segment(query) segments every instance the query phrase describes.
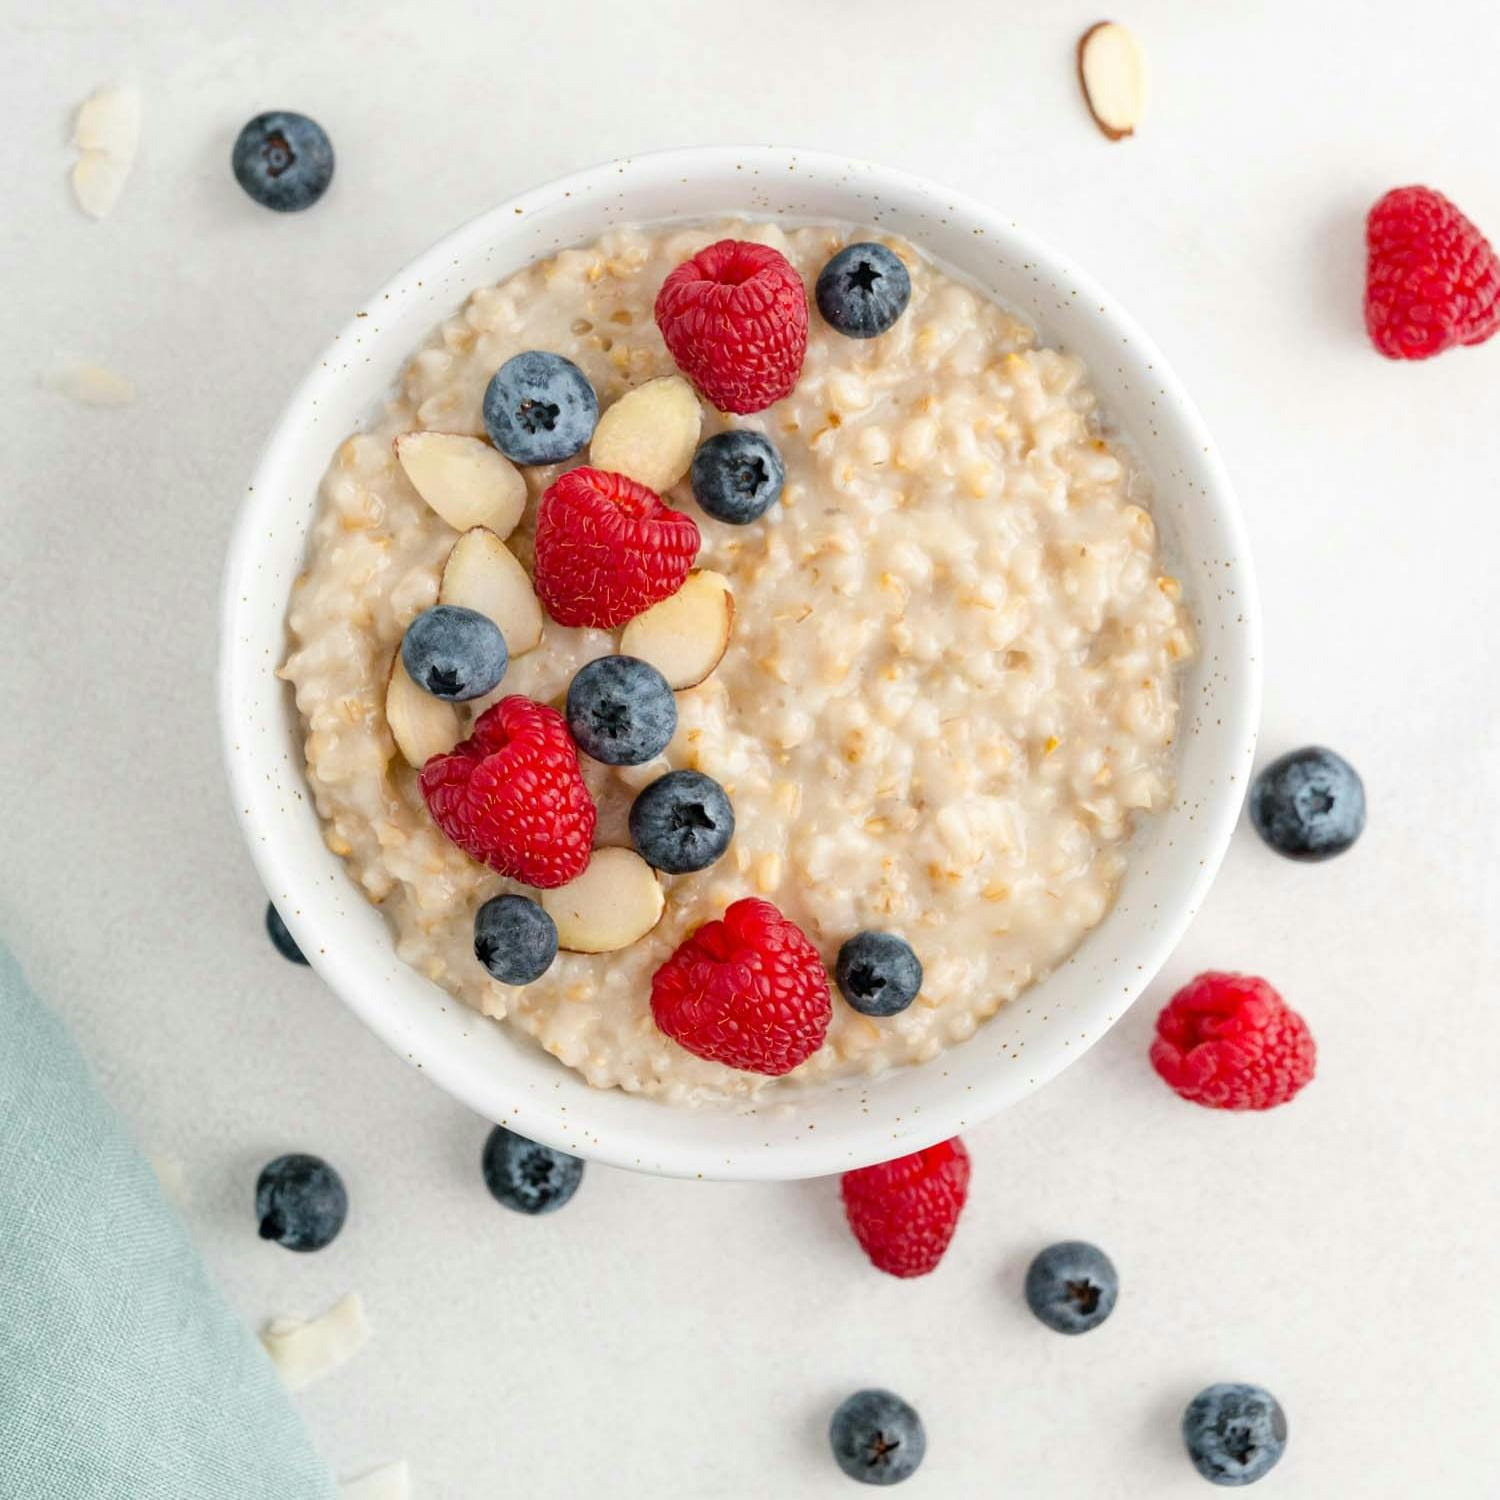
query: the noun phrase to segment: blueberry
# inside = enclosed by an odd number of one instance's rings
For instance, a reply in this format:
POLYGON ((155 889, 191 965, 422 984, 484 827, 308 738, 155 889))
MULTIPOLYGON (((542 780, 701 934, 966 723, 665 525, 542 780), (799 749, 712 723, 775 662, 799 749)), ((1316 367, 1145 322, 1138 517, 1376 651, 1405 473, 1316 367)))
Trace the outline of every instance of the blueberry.
POLYGON ((485 695, 499 684, 508 667, 508 649, 499 627, 486 616, 474 610, 454 605, 437 605, 422 612, 409 624, 401 645, 402 662, 413 681, 434 696, 451 701, 464 701, 485 695))
POLYGON ((279 953, 288 960, 299 965, 308 965, 309 961, 303 953, 278 912, 272 903, 268 903, 265 916, 265 924, 269 937, 279 953))
POLYGON ((505 1207, 527 1215, 539 1215, 557 1211, 569 1201, 579 1186, 585 1163, 580 1159, 534 1142, 503 1127, 496 1125, 486 1140, 482 1156, 482 1169, 485 1182, 492 1196, 505 1207))
POLYGON ((260 1237, 296 1251, 316 1251, 329 1245, 342 1230, 348 1211, 348 1197, 340 1175, 320 1157, 295 1152, 278 1157, 264 1167, 257 1180, 255 1202, 260 1237))
POLYGON ((1117 1272, 1107 1256, 1090 1243, 1072 1241, 1055 1244, 1041 1251, 1030 1264, 1025 1281, 1025 1298, 1036 1317, 1054 1331, 1066 1334, 1082 1334, 1099 1326, 1109 1317, 1117 1300, 1119 1285, 1117 1272))
POLYGON ((909 301, 911 288, 909 273, 898 257, 882 245, 867 242, 850 245, 833 257, 823 268, 816 282, 815 297, 822 316, 837 332, 853 338, 868 339, 886 332, 903 313, 909 301))
POLYGON ((660 754, 674 735, 678 708, 671 688, 658 669, 635 657, 615 654, 586 664, 574 677, 566 695, 566 716, 568 727, 579 747, 594 759, 609 765, 637 766, 660 754))
POLYGON ((743 525, 758 520, 781 495, 785 477, 784 463, 774 444, 762 434, 747 430, 729 430, 711 437, 698 447, 692 463, 689 479, 695 499, 706 514, 725 523, 743 525))
POLYGON ((1269 846, 1287 857, 1308 862, 1323 860, 1344 852, 1358 839, 1365 825, 1365 794, 1361 779, 1349 763, 1333 752, 1315 745, 1287 753, 1264 768, 1256 777, 1251 790, 1249 806, 1251 819, 1258 833, 1269 846))
POLYGON ((540 977, 551 965, 558 951, 558 936, 554 921, 538 903, 521 895, 507 894, 488 899, 476 912, 474 927, 474 955, 494 979, 509 985, 526 985, 540 977))
POLYGON ((844 1474, 862 1483, 882 1486, 900 1483, 915 1473, 925 1456, 926 1438, 920 1416, 907 1402, 887 1390, 867 1389, 850 1396, 838 1408, 831 1419, 829 1435, 834 1457, 844 1474))
POLYGON ((502 365, 489 382, 483 400, 483 420, 494 445, 516 464, 537 465, 559 462, 573 456, 587 444, 599 419, 598 396, 581 370, 572 362, 551 352, 531 351, 516 355, 502 365))
POLYGON ((1231 1487, 1250 1485, 1265 1476, 1280 1460, 1285 1450, 1288 1430, 1285 1414, 1273 1395, 1260 1387, 1238 1383, 1218 1383, 1205 1388, 1185 1409, 1182 1425, 1183 1438, 1190 1458, 1200 1475, 1216 1485, 1231 1487))
POLYGON ((628 817, 632 842, 643 858, 656 869, 675 875, 707 868, 725 852, 735 831, 735 818, 732 805, 722 786, 710 776, 691 770, 675 770, 654 781, 636 797, 628 817))
POLYGON ((232 169, 239 184, 255 202, 279 212, 300 211, 316 203, 328 188, 334 172, 334 153, 326 132, 313 119, 290 111, 273 111, 256 116, 241 129, 232 149, 232 169))
POLYGON ((910 945, 896 934, 880 931, 861 931, 841 945, 835 967, 836 982, 845 1000, 856 1010, 868 1016, 887 1017, 905 1010, 919 994, 923 979, 922 965, 910 945))

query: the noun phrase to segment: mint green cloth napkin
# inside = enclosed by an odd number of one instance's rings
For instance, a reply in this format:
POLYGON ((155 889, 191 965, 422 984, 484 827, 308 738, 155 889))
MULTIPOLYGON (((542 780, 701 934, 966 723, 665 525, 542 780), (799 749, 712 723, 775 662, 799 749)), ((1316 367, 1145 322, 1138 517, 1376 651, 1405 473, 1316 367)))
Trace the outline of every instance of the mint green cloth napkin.
POLYGON ((17 1500, 331 1500, 337 1493, 263 1350, 219 1296, 149 1168, 94 1085, 61 1022, 35 998, 11 956, 0 945, 0 1496, 17 1500))

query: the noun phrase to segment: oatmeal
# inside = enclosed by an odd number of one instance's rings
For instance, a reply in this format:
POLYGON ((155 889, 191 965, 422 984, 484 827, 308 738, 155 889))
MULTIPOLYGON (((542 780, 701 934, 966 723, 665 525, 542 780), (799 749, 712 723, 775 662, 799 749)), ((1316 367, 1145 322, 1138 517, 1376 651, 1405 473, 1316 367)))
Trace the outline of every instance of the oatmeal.
MULTIPOLYGON (((334 455, 288 617, 292 648, 284 668, 305 725, 308 775, 329 844, 392 925, 400 957, 476 1010, 522 1030, 590 1082, 687 1102, 761 1094, 931 1059, 1055 967, 1106 914, 1123 873, 1132 821, 1169 801, 1180 664, 1192 651, 1186 616, 1158 555, 1146 480, 1103 428, 1080 360, 1039 346, 1032 328, 892 240, 910 274, 910 305, 889 332, 871 340, 842 337, 812 313, 804 367, 792 395, 756 416, 726 418, 703 405, 702 438, 731 427, 765 433, 786 465, 782 499, 751 525, 725 525, 700 511, 685 479, 664 492, 703 532, 694 587, 733 593, 729 644, 705 680, 676 694, 678 725, 663 755, 633 768, 581 761, 598 813, 595 846, 630 846, 627 818, 635 794, 670 769, 701 770, 720 782, 734 804, 735 836, 721 859, 700 873, 661 876, 661 917, 645 936, 616 952, 565 952, 529 986, 495 982, 474 957, 474 913, 491 896, 521 888, 466 856, 437 829, 386 721, 386 690, 406 625, 437 601, 441 572, 460 535, 421 498, 392 451, 397 436, 426 430, 483 437, 482 400, 496 368, 523 350, 554 351, 584 371, 604 414, 629 391, 676 372, 653 318, 653 300, 669 270, 713 241, 732 235, 777 247, 811 286, 848 231, 738 223, 615 231, 476 292, 410 361, 383 413, 334 455), (833 962, 843 940, 865 928, 897 933, 913 946, 925 970, 919 998, 896 1016, 863 1016, 837 996, 825 1045, 783 1080, 740 1071, 692 1055, 657 1029, 650 1007, 651 975, 696 928, 745 895, 768 898, 833 962)), ((486 707, 513 693, 558 706, 580 667, 620 648, 620 631, 565 627, 537 616, 496 691, 471 703, 440 704, 416 758, 451 745, 486 707)), ((505 544, 529 570, 537 498, 572 462, 525 470, 524 514, 505 544)))

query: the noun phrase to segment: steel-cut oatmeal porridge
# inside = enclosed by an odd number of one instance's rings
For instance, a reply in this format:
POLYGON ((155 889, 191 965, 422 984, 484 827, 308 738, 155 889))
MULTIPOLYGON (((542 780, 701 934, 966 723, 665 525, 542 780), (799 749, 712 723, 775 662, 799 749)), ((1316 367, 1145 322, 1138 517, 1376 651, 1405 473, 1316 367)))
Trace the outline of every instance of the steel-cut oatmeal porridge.
MULTIPOLYGON (((734 602, 728 647, 705 681, 676 693, 678 723, 665 753, 643 765, 614 767, 579 758, 598 812, 595 846, 631 846, 627 817, 634 796, 670 768, 700 769, 720 782, 734 804, 735 836, 721 859, 698 873, 660 876, 661 919, 627 946, 600 953, 565 951, 530 985, 499 984, 475 958, 475 910, 497 892, 526 890, 463 853, 437 828, 387 719, 388 684, 407 624, 437 601, 445 565, 460 533, 422 498, 392 444, 416 431, 485 436, 481 401, 497 367, 527 349, 563 354, 586 374, 605 416, 626 391, 677 372, 652 315, 658 288, 677 264, 725 236, 778 248, 810 287, 851 231, 736 221, 717 225, 616 230, 475 292, 410 360, 382 413, 336 451, 288 613, 291 650, 284 667, 305 726, 307 771, 328 843, 391 923, 400 957, 476 1010, 520 1029, 591 1082, 688 1102, 749 1096, 934 1058, 1055 967, 1104 916, 1122 877, 1133 820, 1169 802, 1180 665, 1193 649, 1178 587, 1159 559, 1146 479, 1110 439, 1079 359, 1040 346, 1031 327, 884 235, 910 272, 910 304, 886 334, 845 338, 811 310, 805 361, 793 394, 751 417, 727 417, 701 402, 702 439, 729 426, 765 433, 786 465, 782 498, 752 525, 726 525, 699 510, 686 476, 662 492, 702 530, 696 569, 734 602), (694 930, 743 896, 765 896, 808 935, 830 968, 843 940, 865 928, 899 934, 918 954, 924 975, 916 1002, 888 1018, 861 1014, 834 993, 825 1044, 779 1080, 696 1057, 658 1029, 650 1007, 652 974, 694 930)), ((511 629, 509 666, 498 689, 467 704, 426 703, 415 758, 452 745, 486 707, 513 693, 558 706, 581 666, 621 648, 619 631, 565 627, 548 618, 511 629)), ((530 572, 537 500, 562 471, 590 460, 587 448, 566 463, 524 469, 525 508, 504 546, 530 572)))

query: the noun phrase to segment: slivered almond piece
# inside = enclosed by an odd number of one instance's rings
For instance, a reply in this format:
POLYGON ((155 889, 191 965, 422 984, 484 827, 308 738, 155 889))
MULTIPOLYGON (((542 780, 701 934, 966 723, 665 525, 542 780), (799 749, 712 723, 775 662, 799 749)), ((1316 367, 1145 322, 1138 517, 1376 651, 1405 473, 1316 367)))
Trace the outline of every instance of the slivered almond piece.
POLYGON ((664 893, 657 875, 634 850, 618 847, 596 848, 584 873, 565 886, 540 892, 540 903, 556 925, 559 945, 563 950, 586 953, 612 952, 629 946, 654 929, 664 910, 664 893))
POLYGON ((1127 28, 1115 22, 1101 22, 1090 28, 1079 40, 1077 57, 1079 77, 1089 110, 1101 131, 1112 141, 1131 136, 1143 115, 1145 95, 1145 59, 1138 42, 1127 28))
POLYGON ((393 659, 388 681, 385 704, 387 723, 400 753, 412 767, 420 769, 431 756, 449 752, 462 736, 459 714, 452 703, 435 697, 422 690, 410 677, 405 668, 398 648, 393 659))
POLYGON ((455 543, 444 567, 437 602, 473 609, 493 620, 501 629, 511 658, 534 649, 541 641, 544 619, 530 576, 496 533, 481 526, 468 529, 455 543))
POLYGON ((437 432, 410 432, 396 437, 394 447, 400 465, 426 503, 455 530, 466 531, 475 526, 485 526, 503 540, 514 529, 524 510, 527 495, 524 478, 512 463, 483 440, 467 435, 437 432))
POLYGON ((696 394, 684 378, 674 375, 654 379, 624 394, 602 414, 590 443, 590 463, 597 468, 622 473, 659 492, 676 483, 687 472, 698 444, 702 414, 696 394))
POLYGON ((660 671, 674 690, 695 686, 708 678, 722 658, 731 637, 735 602, 727 578, 713 570, 693 570, 677 592, 629 622, 621 635, 620 652, 646 661, 660 671))
POLYGON ((370 1338, 371 1330, 365 1316, 362 1298, 352 1291, 319 1317, 303 1322, 279 1320, 272 1323, 261 1333, 260 1340, 287 1389, 295 1393, 349 1360, 370 1338))

